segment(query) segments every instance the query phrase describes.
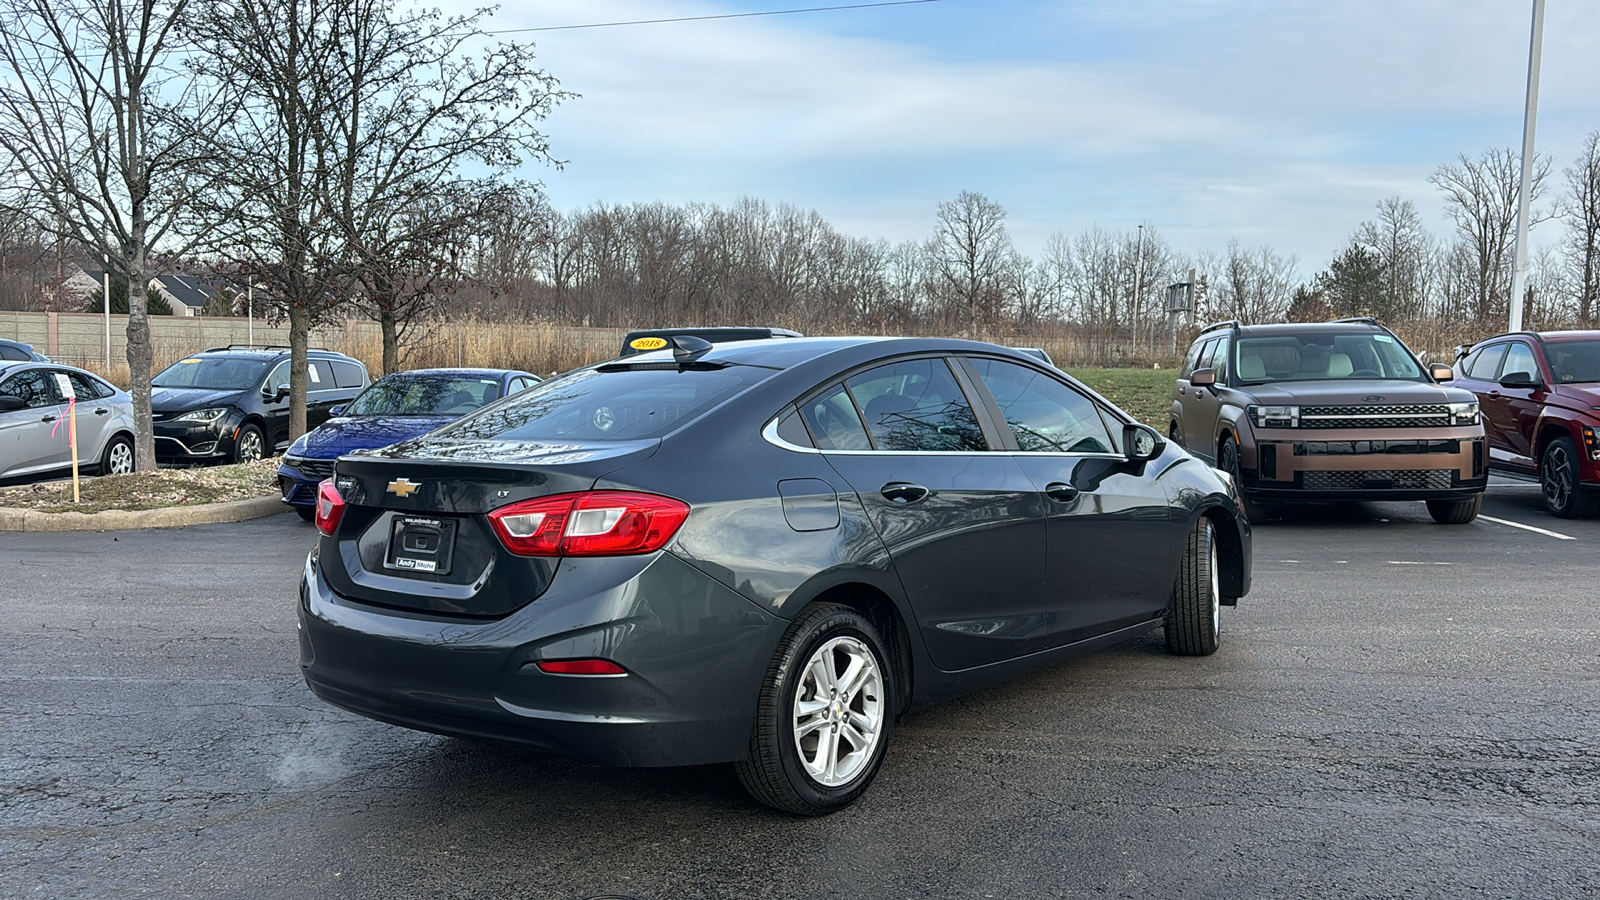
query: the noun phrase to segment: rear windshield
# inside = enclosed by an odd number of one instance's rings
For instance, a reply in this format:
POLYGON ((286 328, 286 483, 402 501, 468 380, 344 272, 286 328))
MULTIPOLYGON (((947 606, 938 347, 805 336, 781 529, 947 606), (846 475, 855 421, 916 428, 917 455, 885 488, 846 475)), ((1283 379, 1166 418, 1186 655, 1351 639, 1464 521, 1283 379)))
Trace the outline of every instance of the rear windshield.
POLYGON ((544 381, 496 405, 469 416, 437 432, 437 436, 458 439, 549 441, 622 441, 658 438, 772 374, 772 370, 742 366, 713 370, 643 370, 609 371, 583 370, 564 377, 544 381))
POLYGON ((500 397, 499 379, 455 376, 419 376, 400 374, 381 379, 359 395, 345 410, 345 416, 382 415, 461 415, 479 409, 500 397))
POLYGON ((1560 383, 1600 383, 1600 341, 1593 340, 1551 342, 1546 344, 1546 354, 1555 380, 1560 383))
POLYGON ((1243 337, 1237 340, 1234 373, 1240 384, 1288 381, 1383 379, 1427 380, 1415 358, 1396 338, 1386 333, 1312 333, 1243 337))

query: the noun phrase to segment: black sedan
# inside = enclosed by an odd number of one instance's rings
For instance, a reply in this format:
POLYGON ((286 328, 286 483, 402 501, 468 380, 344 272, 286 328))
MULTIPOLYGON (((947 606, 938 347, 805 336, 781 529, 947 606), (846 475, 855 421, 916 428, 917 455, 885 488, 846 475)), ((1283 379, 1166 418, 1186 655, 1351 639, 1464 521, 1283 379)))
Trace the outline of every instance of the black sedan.
POLYGON ((826 814, 856 799, 877 773, 896 720, 909 711, 1161 626, 1172 652, 1201 656, 1217 649, 1219 609, 1250 589, 1251 537, 1231 482, 1066 376, 1023 353, 979 342, 932 339, 799 338, 720 345, 678 336, 671 347, 556 377, 415 440, 343 457, 318 492, 319 542, 308 559, 299 602, 301 665, 312 691, 329 702, 385 722, 451 735, 513 741, 612 765, 655 766, 730 762, 757 800, 797 814, 826 814))

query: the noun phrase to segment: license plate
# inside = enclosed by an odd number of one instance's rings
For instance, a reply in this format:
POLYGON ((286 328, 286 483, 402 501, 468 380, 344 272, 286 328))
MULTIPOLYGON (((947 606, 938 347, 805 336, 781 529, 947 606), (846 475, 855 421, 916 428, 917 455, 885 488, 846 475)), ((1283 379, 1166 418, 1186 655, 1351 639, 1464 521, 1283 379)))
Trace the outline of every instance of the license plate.
POLYGON ((425 516, 398 516, 393 520, 385 568, 438 575, 449 575, 458 522, 454 519, 425 516))

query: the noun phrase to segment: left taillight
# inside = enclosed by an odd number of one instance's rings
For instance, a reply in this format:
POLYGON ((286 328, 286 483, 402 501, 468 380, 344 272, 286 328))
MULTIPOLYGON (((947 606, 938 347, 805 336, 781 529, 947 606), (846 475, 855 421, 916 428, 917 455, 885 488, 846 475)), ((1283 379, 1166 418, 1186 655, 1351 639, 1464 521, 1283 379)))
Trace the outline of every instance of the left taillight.
POLYGON ((596 556, 631 555, 655 552, 667 544, 689 514, 690 507, 682 501, 660 495, 627 491, 594 491, 547 496, 513 504, 490 512, 487 517, 500 540, 509 551, 520 556, 596 556))
POLYGON ((335 487, 332 478, 324 480, 319 484, 315 508, 315 526, 323 535, 332 536, 337 528, 346 506, 344 499, 335 487))

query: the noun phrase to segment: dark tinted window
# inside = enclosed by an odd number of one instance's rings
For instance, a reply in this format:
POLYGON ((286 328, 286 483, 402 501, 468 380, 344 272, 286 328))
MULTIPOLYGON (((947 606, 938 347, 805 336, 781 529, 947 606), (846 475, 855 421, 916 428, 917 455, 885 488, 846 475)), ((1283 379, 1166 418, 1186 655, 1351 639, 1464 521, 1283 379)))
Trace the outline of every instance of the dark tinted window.
POLYGON ((792 445, 803 447, 810 447, 814 446, 810 435, 797 410, 789 409, 780 420, 776 429, 778 438, 792 445))
POLYGON ((322 359, 308 360, 308 380, 307 391, 318 391, 335 390, 338 386, 335 380, 329 361, 322 359))
POLYGON ((1183 362, 1180 377, 1187 377, 1197 366, 1197 362, 1205 342, 1201 341, 1197 341, 1191 345, 1183 362))
POLYGON ((979 359, 971 361, 979 377, 994 398, 1021 451, 1030 452, 1107 453, 1114 451, 1111 438, 1093 401, 1062 382, 1026 367, 1001 361, 979 359))
POLYGON ((110 386, 96 379, 78 372, 65 372, 73 387, 76 399, 81 402, 94 400, 112 396, 113 392, 110 386))
POLYGON ((29 408, 48 406, 58 403, 56 393, 49 383, 43 370, 32 369, 17 374, 0 383, 0 394, 23 398, 29 408))
POLYGON ((848 392, 840 385, 835 385, 804 405, 802 414, 818 448, 837 450, 871 450, 871 442, 862 423, 857 409, 848 392))
POLYGON ((20 348, 4 344, 0 344, 0 359, 18 361, 25 361, 31 358, 29 354, 20 348))
POLYGON ((1470 370, 1470 377, 1481 380, 1492 381, 1496 380, 1500 364, 1504 358, 1508 349, 1508 345, 1503 343, 1484 348, 1470 370))
POLYGON ((330 364, 332 368, 336 385, 341 388, 358 388, 363 386, 367 383, 364 369, 357 363, 331 359, 330 364))
POLYGON ((1207 368, 1211 367, 1215 349, 1220 341, 1220 337, 1214 337, 1204 341, 1198 352, 1194 366, 1195 369, 1207 368))
POLYGON ((770 370, 741 366, 712 370, 649 369, 601 371, 585 370, 541 383, 493 407, 471 415, 436 433, 447 438, 535 441, 592 441, 649 439, 660 437, 771 374, 770 370))
POLYGON ((193 357, 181 360, 165 369, 151 381, 155 387, 187 387, 226 390, 242 390, 255 386, 268 365, 264 360, 238 357, 217 356, 213 357, 193 357))
POLYGON ((1600 382, 1600 341, 1565 341, 1547 344, 1545 348, 1548 364, 1557 383, 1589 383, 1600 382))
POLYGON ((861 410, 875 449, 893 451, 981 451, 989 449, 970 406, 944 359, 921 359, 889 364, 848 379, 846 384, 861 410))

